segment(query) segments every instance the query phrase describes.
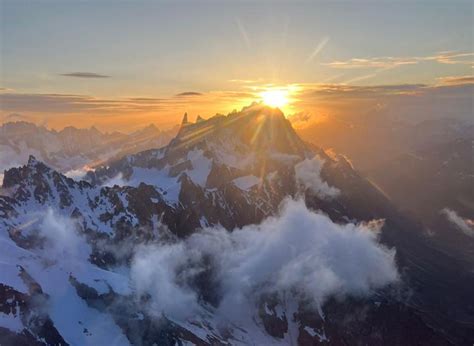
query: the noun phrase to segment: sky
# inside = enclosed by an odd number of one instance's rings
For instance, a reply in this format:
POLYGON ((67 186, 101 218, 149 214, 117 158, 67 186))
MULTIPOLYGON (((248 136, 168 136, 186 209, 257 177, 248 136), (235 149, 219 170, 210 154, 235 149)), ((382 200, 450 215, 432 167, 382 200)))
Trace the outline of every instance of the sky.
POLYGON ((2 122, 25 119, 59 128, 70 124, 82 127, 94 125, 104 128, 128 131, 151 122, 165 128, 178 123, 186 110, 192 118, 199 114, 207 118, 217 113, 226 113, 260 99, 260 93, 268 89, 282 89, 288 92, 290 102, 283 109, 286 114, 333 114, 348 105, 346 90, 366 92, 358 101, 363 103, 369 86, 387 93, 431 92, 461 84, 472 86, 474 53, 473 40, 474 1, 291 1, 111 1, 46 1, 0 0, 1 21, 0 32, 0 113, 2 122), (329 92, 335 99, 326 100, 329 92), (414 87, 407 91, 406 84, 414 87))

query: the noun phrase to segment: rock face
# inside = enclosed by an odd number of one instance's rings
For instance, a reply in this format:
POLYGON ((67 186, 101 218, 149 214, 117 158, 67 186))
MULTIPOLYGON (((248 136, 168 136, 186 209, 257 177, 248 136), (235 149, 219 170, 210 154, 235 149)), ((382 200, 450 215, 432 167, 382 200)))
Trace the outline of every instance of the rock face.
MULTIPOLYGON (((415 222, 399 213, 381 193, 360 175, 341 157, 331 158, 318 148, 306 144, 298 137, 280 110, 255 104, 238 112, 190 123, 185 118, 177 135, 168 146, 126 156, 88 174, 86 180, 76 181, 65 176, 32 157, 25 166, 6 170, 0 200, 0 247, 5 254, 0 260, 0 308, 0 344, 99 344, 114 339, 116 344, 171 345, 188 343, 200 345, 237 344, 396 344, 403 345, 464 343, 474 335, 472 328, 449 318, 452 310, 469 316, 470 301, 467 294, 450 300, 440 299, 450 288, 445 283, 452 278, 448 274, 456 263, 442 266, 446 259, 424 243, 415 222), (399 286, 375 291, 373 295, 341 300, 336 297, 318 309, 298 296, 262 295, 255 305, 254 318, 239 327, 220 318, 216 309, 222 304, 220 287, 214 278, 215 263, 203 257, 204 270, 193 273, 191 284, 204 312, 193 319, 181 320, 165 314, 157 316, 147 310, 151 297, 137 294, 125 278, 133 257, 146 244, 171 244, 210 227, 221 227, 229 231, 260 222, 278 213, 281 203, 288 198, 303 198, 308 209, 322 211, 338 224, 385 219, 381 239, 387 246, 395 248, 402 281, 399 286), (307 160, 317 160, 314 171, 296 173, 307 160), (66 237, 61 248, 51 245, 51 237, 66 237), (75 236, 65 235, 64 229, 73 229, 75 236), (71 259, 64 253, 75 253, 71 259)), ((473 282, 472 276, 466 273, 464 283, 473 282)), ((186 269, 187 263, 177 267, 178 272, 186 269)))

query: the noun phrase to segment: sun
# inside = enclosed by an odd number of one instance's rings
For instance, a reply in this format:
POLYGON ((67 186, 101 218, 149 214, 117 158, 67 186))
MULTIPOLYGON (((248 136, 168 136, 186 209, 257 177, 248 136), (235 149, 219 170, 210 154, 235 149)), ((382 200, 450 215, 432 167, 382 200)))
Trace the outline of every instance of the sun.
POLYGON ((276 89, 272 90, 270 90, 264 91, 260 93, 260 96, 265 104, 271 107, 276 108, 276 107, 281 108, 287 105, 289 101, 288 100, 288 91, 284 90, 276 89))

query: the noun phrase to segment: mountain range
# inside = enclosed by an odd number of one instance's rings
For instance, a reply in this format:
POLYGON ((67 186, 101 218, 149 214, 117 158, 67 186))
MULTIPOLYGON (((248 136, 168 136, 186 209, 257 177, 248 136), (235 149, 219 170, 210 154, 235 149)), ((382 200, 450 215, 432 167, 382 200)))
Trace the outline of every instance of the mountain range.
POLYGON ((86 129, 80 129, 70 126, 59 131, 53 130, 24 121, 4 123, 0 128, 0 171, 22 164, 27 161, 29 155, 33 155, 38 159, 61 172, 71 175, 85 174, 85 166, 91 168, 114 157, 118 157, 152 148, 161 147, 169 143, 177 131, 177 127, 163 132, 152 124, 137 131, 127 134, 118 132, 104 133, 93 127, 86 129))
MULTIPOLYGON (((104 345, 251 345, 348 345, 386 344, 401 345, 430 345, 471 344, 474 337, 474 276, 470 262, 445 253, 426 236, 421 220, 398 207, 377 187, 356 170, 345 156, 333 154, 302 140, 280 110, 257 103, 236 112, 190 123, 186 115, 176 135, 168 143, 156 144, 129 136, 107 160, 81 177, 67 177, 63 172, 77 166, 61 165, 61 158, 88 153, 88 158, 101 158, 102 149, 109 154, 109 144, 95 145, 94 137, 114 143, 115 135, 104 135, 91 128, 81 139, 91 144, 86 147, 64 136, 61 154, 40 151, 38 157, 30 155, 27 164, 5 170, 0 197, 0 339, 3 344, 28 345, 104 345), (130 143, 141 143, 129 154, 130 143)), ((8 131, 7 145, 11 145, 14 131, 8 131)), ((61 138, 63 131, 50 136, 61 138)))

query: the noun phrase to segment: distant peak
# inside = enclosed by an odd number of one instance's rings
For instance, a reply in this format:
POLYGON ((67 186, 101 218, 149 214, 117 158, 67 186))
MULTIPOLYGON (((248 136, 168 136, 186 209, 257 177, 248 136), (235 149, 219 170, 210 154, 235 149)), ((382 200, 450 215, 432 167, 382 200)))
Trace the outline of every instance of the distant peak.
POLYGON ((183 117, 182 122, 181 124, 183 125, 187 125, 188 123, 188 116, 187 112, 185 112, 183 117))

